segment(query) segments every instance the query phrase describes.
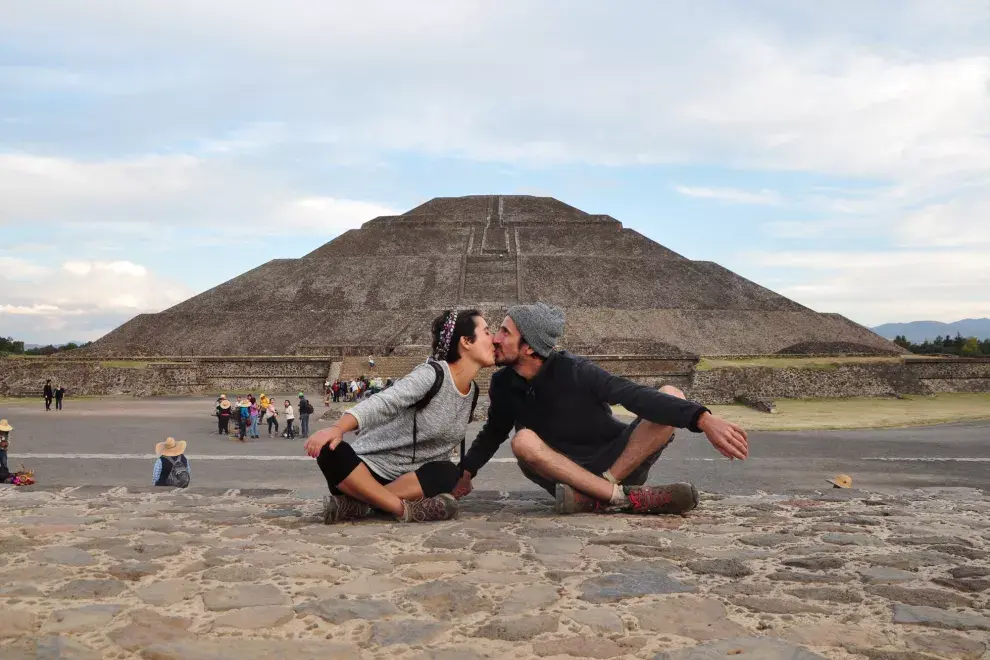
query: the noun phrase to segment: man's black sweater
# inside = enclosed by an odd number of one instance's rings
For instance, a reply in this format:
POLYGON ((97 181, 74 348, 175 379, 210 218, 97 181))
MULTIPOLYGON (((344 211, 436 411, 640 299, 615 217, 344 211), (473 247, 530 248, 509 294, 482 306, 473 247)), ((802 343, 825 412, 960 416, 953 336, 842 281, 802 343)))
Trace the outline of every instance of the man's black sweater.
POLYGON ((548 357, 535 377, 528 382, 508 366, 493 374, 489 390, 490 404, 487 421, 460 464, 473 475, 488 462, 513 428, 532 430, 550 447, 580 463, 589 463, 623 432, 627 426, 613 416, 610 405, 619 405, 648 421, 698 432, 697 423, 705 407, 610 374, 592 362, 564 351, 555 351, 548 357))

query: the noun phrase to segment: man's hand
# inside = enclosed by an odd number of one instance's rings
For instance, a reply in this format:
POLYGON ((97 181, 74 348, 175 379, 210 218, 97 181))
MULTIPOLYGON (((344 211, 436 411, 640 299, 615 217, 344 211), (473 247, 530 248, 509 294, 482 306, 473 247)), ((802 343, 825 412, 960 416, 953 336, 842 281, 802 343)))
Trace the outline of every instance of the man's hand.
POLYGON ((698 420, 698 426, 705 434, 711 444, 723 455, 731 459, 745 460, 748 455, 748 440, 747 435, 743 428, 738 425, 717 417, 705 411, 698 420))
POLYGON ((320 430, 308 438, 305 444, 306 453, 315 459, 321 452, 324 445, 329 445, 331 451, 335 449, 343 439, 343 432, 336 426, 332 426, 328 428, 320 430))
POLYGON ((473 489, 472 480, 472 476, 470 472, 464 469, 461 476, 451 494, 457 499, 461 499, 471 493, 473 489))

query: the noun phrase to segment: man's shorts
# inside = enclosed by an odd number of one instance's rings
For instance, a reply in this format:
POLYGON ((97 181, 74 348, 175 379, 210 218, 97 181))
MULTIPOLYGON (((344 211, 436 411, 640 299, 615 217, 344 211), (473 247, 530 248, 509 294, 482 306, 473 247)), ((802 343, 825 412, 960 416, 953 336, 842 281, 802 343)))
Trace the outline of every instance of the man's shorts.
MULTIPOLYGON (((632 433, 643 419, 638 417, 630 424, 609 444, 608 448, 592 460, 587 462, 575 460, 576 463, 593 474, 599 476, 611 467, 626 448, 632 433)), ((661 449, 649 456, 631 473, 622 481, 622 485, 637 486, 644 485, 648 478, 650 470, 659 458, 665 448, 673 441, 672 437, 661 449)), ((553 497, 556 492, 556 482, 546 478, 533 472, 523 463, 519 461, 519 466, 524 476, 544 489, 553 497)))

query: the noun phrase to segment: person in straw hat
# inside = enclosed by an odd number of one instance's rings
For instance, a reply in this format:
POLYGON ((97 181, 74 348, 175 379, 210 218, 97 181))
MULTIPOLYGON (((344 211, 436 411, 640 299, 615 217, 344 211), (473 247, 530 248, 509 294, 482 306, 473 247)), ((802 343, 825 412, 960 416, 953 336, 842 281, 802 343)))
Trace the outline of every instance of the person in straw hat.
POLYGON ((245 437, 247 433, 247 427, 251 414, 251 403, 246 399, 242 399, 238 404, 236 413, 239 433, 238 439, 242 442, 246 442, 245 437))
POLYGON ((232 407, 230 401, 224 397, 217 403, 218 430, 218 434, 223 435, 229 435, 229 423, 231 416, 231 409, 232 407))
POLYGON ((185 440, 177 441, 172 437, 168 437, 164 442, 157 443, 155 447, 156 457, 153 472, 153 482, 155 486, 175 486, 184 487, 188 485, 190 473, 188 459, 184 453, 188 444, 185 440))
POLYGON ((13 428, 6 419, 0 419, 0 468, 4 472, 8 472, 7 453, 9 442, 9 435, 13 428))

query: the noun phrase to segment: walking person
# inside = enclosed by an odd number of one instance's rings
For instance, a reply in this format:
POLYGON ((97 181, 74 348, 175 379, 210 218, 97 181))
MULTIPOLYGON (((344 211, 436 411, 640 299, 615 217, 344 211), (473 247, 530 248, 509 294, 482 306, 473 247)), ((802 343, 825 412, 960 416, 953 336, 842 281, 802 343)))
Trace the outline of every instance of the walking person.
POLYGON ((169 437, 163 442, 157 443, 155 447, 156 457, 153 470, 153 485, 158 486, 169 486, 185 488, 190 482, 189 460, 184 453, 188 443, 183 440, 177 442, 173 437, 169 437))
POLYGON ((46 411, 50 411, 52 401, 54 396, 53 389, 51 383, 51 379, 47 379, 45 383, 43 390, 43 394, 45 405, 46 411))
POLYGON ((231 403, 221 394, 222 398, 217 406, 218 428, 218 434, 223 435, 229 435, 230 431, 229 426, 231 415, 231 403))
POLYGON ((295 439, 295 432, 293 427, 294 415, 293 408, 289 400, 284 400, 284 409, 286 418, 285 420, 286 428, 284 436, 289 439, 295 439))
POLYGON ((332 427, 318 431, 306 444, 307 454, 315 458, 327 482, 331 494, 324 499, 324 522, 328 524, 365 517, 374 508, 393 515, 403 523, 447 520, 457 515, 458 503, 451 493, 461 475, 461 469, 449 460, 454 448, 464 443, 465 434, 477 401, 478 389, 474 379, 481 368, 493 365, 495 357, 491 334, 483 317, 476 310, 458 311, 450 310, 434 320, 432 327, 433 353, 431 360, 418 366, 388 390, 366 399, 346 412, 332 427), (360 429, 360 434, 348 443, 343 441, 345 434, 360 429))
POLYGON ((6 475, 4 479, 9 476, 8 459, 7 453, 9 448, 9 435, 13 428, 6 419, 0 419, 0 471, 6 475))
POLYGON ((258 431, 258 421, 261 411, 256 402, 252 401, 249 408, 250 430, 250 437, 255 438, 260 438, 258 431))
POLYGON ((269 400, 267 410, 266 408, 268 427, 268 435, 271 439, 273 426, 275 434, 279 434, 279 426, 277 418, 278 414, 277 410, 275 406, 274 400, 269 400))
POLYGON ((58 385, 54 391, 54 397, 56 409, 58 411, 62 410, 62 402, 66 389, 63 385, 58 385))
POLYGON ((303 392, 298 393, 299 403, 300 433, 302 438, 309 438, 309 417, 315 411, 303 392))

